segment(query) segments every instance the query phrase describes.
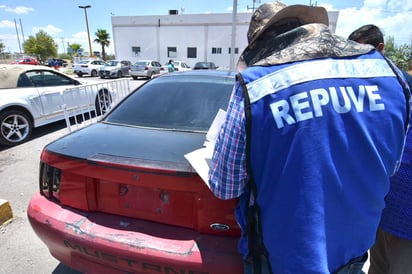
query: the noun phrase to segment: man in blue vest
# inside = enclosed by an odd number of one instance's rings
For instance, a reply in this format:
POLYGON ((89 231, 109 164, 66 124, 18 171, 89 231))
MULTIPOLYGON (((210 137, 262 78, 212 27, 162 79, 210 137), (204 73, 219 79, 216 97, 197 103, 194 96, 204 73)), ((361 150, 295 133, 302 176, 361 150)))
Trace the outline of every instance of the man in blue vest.
MULTIPOLYGON (((407 137, 402 161, 399 170, 395 175, 391 177, 389 192, 385 199, 386 205, 383 211, 379 228, 377 234, 376 242, 372 247, 370 251, 370 263, 369 274, 387 274, 408 273, 412 271, 412 172, 412 133, 410 130, 407 137)), ((365 44, 370 44, 383 54, 385 46, 383 33, 376 25, 368 24, 357 29, 350 34, 348 39, 365 44)), ((404 76, 410 89, 412 89, 412 78, 406 71, 402 70, 404 76)))
POLYGON ((334 35, 329 29, 327 13, 324 8, 300 5, 286 6, 279 2, 263 4, 253 13, 248 32, 248 43, 239 63, 240 72, 227 110, 227 116, 216 142, 209 174, 209 184, 215 195, 222 199, 240 198, 235 214, 243 233, 239 242, 239 249, 245 261, 245 273, 340 273, 360 273, 367 256, 367 250, 372 246, 384 204, 384 198, 389 188, 389 178, 396 171, 402 154, 409 118, 409 91, 400 79, 399 74, 372 46, 359 44, 334 35))

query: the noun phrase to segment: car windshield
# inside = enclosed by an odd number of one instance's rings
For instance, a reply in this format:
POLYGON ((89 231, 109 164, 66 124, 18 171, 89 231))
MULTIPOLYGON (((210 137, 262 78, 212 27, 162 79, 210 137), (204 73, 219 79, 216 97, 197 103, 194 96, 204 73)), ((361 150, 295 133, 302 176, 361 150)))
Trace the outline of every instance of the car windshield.
POLYGON ((87 60, 82 60, 77 63, 79 64, 86 64, 90 62, 87 60))
POLYGON ((108 66, 118 66, 116 65, 120 62, 118 61, 109 61, 105 64, 108 66))
POLYGON ((185 75, 171 77, 159 77, 149 82, 132 94, 107 116, 104 121, 106 122, 132 126, 136 126, 156 128, 170 130, 206 132, 210 126, 219 109, 226 110, 229 99, 234 83, 234 77, 225 77, 185 75))

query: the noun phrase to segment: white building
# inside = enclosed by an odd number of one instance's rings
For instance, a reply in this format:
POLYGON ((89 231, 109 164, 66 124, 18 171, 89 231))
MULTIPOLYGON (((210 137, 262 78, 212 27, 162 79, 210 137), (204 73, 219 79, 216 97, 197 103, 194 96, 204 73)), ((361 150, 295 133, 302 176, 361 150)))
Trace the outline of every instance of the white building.
MULTIPOLYGON (((252 13, 237 13, 235 23, 232 27, 233 13, 209 14, 177 14, 177 11, 169 11, 169 15, 135 16, 115 16, 111 17, 115 55, 117 59, 125 59, 134 62, 140 59, 149 59, 158 60, 162 65, 170 59, 183 61, 192 66, 199 61, 210 61, 215 63, 219 67, 229 69, 231 62, 232 28, 235 33, 234 46, 235 49, 233 57, 236 62, 243 50, 247 45, 247 39, 246 35, 252 13)), ((339 11, 328 12, 330 24, 330 28, 335 32, 339 11)))

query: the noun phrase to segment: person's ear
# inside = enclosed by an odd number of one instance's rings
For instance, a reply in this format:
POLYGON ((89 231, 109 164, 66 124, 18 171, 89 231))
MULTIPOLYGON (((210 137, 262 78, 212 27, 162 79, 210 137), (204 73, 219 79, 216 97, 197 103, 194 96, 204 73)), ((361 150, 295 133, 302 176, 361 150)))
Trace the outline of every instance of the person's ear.
POLYGON ((384 49, 384 43, 381 42, 381 44, 380 42, 376 48, 378 51, 383 53, 384 49))

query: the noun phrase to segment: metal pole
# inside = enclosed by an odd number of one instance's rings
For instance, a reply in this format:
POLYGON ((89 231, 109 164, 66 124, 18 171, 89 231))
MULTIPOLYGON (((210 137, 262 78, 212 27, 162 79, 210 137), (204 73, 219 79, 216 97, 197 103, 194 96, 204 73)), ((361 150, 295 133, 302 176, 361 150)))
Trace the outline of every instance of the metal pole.
POLYGON ((19 35, 17 27, 16 19, 14 19, 16 31, 17 38, 20 52, 21 55, 22 53, 22 51, 20 42, 19 35))
POLYGON ((237 8, 237 0, 233 0, 233 4, 232 19, 232 34, 231 45, 230 64, 230 70, 234 70, 234 58, 235 50, 236 32, 236 26, 237 8))
POLYGON ((25 42, 25 38, 23 30, 22 22, 21 19, 19 19, 20 23, 21 30, 23 41, 24 44, 25 42))
POLYGON ((87 31, 88 37, 89 49, 90 53, 89 56, 91 57, 93 55, 91 43, 89 27, 87 13, 87 8, 91 8, 91 5, 88 5, 84 6, 80 6, 78 7, 84 9, 85 16, 86 22, 87 31))

